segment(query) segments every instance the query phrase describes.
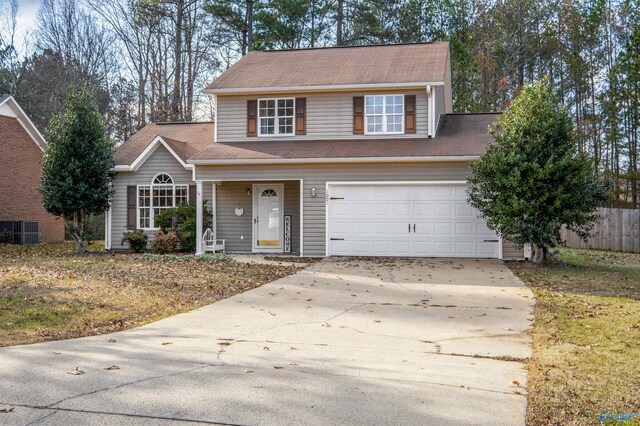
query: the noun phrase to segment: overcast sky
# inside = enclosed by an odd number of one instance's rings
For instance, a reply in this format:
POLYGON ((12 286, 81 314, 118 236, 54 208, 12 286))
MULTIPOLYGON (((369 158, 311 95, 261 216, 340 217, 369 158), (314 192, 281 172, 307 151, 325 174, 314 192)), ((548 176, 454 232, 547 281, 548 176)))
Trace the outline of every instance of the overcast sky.
MULTIPOLYGON (((42 1, 43 0, 18 0, 19 7, 18 12, 16 43, 16 47, 20 50, 22 49, 24 40, 27 33, 32 31, 35 29, 36 15, 42 1)), ((0 14, 3 20, 8 19, 10 10, 9 5, 9 0, 0 0, 0 14)), ((4 21, 2 25, 3 27, 6 23, 4 21)))

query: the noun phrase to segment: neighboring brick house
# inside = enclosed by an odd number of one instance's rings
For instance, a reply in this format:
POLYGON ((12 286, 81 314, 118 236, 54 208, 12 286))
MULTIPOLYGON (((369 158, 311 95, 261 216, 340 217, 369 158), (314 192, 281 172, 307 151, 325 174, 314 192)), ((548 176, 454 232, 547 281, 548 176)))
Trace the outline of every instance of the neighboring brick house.
POLYGON ((41 177, 41 163, 47 144, 44 138, 17 103, 13 97, 6 95, 0 95, 0 231, 5 242, 59 242, 64 240, 64 221, 47 213, 42 204, 42 199, 38 189, 41 177), (24 239, 20 237, 26 232, 31 233, 30 238, 24 239), (38 227, 28 222, 38 222, 38 227))

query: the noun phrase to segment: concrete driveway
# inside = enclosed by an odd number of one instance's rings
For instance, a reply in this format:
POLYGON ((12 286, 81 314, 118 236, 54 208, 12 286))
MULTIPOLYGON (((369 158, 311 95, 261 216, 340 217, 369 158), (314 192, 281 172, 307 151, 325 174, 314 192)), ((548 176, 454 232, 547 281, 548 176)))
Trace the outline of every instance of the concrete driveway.
POLYGON ((526 401, 526 374, 523 360, 530 356, 530 339, 527 333, 532 319, 533 296, 500 260, 423 259, 395 260, 332 259, 321 262, 291 276, 214 304, 135 329, 108 335, 0 349, 0 409, 14 407, 12 412, 0 415, 0 424, 70 425, 207 423, 226 424, 524 424, 526 401), (68 374, 77 368, 85 374, 68 374))

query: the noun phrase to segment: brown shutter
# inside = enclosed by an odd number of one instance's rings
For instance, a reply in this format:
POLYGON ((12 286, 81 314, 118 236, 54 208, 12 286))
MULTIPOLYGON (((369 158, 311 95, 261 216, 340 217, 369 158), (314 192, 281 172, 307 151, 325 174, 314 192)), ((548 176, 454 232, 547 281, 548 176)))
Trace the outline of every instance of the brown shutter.
POLYGON ((137 199, 136 201, 137 193, 137 186, 127 186, 127 230, 137 230, 136 221, 136 215, 137 199))
POLYGON ((360 96, 358 97, 353 97, 353 134, 364 134, 364 96, 360 96))
POLYGON ((405 95, 405 134, 416 134, 416 95, 405 95))
POLYGON ((247 136, 250 137, 257 136, 257 100, 247 100, 247 136))
POLYGON ((189 185, 189 203, 195 205, 197 200, 197 189, 196 185, 189 185))
POLYGON ((295 113, 295 135, 306 135, 306 98, 296 98, 295 101, 296 110, 295 113))

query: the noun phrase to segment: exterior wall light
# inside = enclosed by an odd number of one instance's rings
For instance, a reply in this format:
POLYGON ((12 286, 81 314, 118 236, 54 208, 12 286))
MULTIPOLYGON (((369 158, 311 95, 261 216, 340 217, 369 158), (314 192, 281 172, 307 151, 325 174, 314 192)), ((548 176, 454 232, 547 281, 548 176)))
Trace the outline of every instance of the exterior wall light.
POLYGON ((314 186, 311 190, 311 195, 314 199, 317 195, 317 190, 314 186))
POLYGON ((247 196, 251 196, 252 194, 252 188, 250 187, 248 187, 246 191, 247 195, 247 196))

